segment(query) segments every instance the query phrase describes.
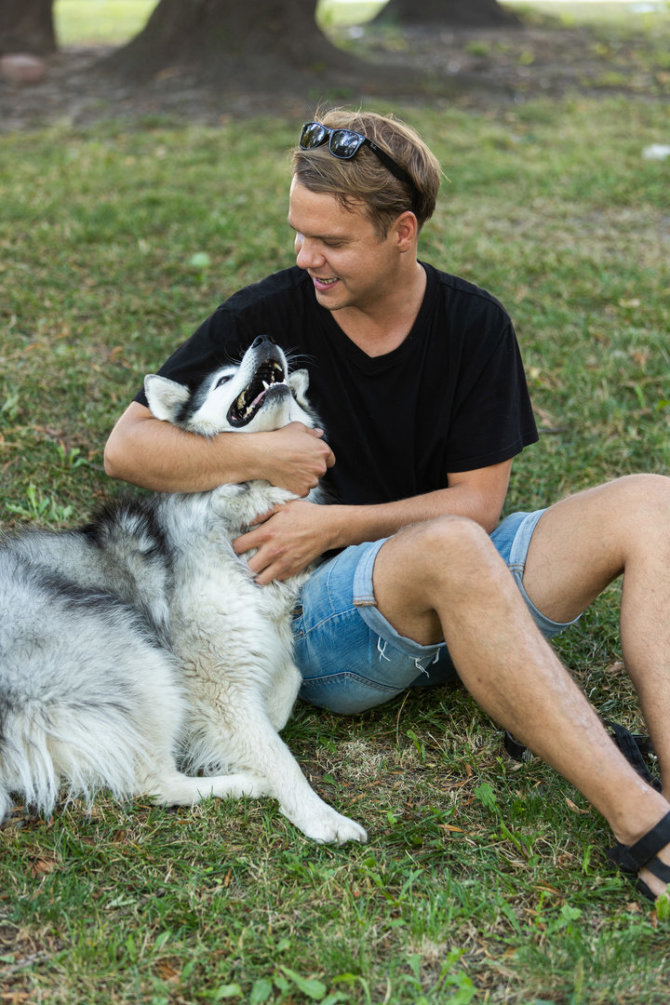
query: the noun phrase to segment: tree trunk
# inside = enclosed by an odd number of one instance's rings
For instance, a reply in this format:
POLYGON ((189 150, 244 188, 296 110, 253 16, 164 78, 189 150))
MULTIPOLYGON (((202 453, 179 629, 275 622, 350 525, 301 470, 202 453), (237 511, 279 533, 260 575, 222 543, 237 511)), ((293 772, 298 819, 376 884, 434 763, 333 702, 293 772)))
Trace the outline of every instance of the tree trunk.
POLYGON ((163 72, 187 69, 200 79, 243 87, 270 82, 279 85, 282 73, 286 83, 306 72, 316 73, 324 69, 344 69, 353 62, 352 57, 333 46, 315 23, 316 0, 160 0, 142 31, 126 45, 111 55, 107 61, 107 67, 129 79, 144 82, 163 72))
POLYGON ((24 53, 42 56, 52 54, 57 48, 53 17, 53 0, 0 0, 0 54, 24 53))
POLYGON ((440 24, 446 26, 492 27, 500 25, 512 25, 521 23, 516 15, 495 0, 389 0, 373 21, 379 23, 405 25, 440 24))

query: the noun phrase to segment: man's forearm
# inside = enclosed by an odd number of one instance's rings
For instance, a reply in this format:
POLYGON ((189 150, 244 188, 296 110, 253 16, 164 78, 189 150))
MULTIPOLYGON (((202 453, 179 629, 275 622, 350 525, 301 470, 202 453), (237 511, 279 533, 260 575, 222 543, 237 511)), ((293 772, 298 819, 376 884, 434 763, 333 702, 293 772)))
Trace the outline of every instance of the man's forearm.
POLYGON ((133 402, 114 427, 105 449, 105 470, 109 476, 153 491, 176 492, 208 491, 224 483, 237 483, 261 477, 302 497, 315 486, 335 459, 320 431, 309 429, 297 421, 272 432, 246 433, 222 433, 210 438, 190 433, 153 417, 149 410, 133 402))
POLYGON ((478 523, 489 533, 494 529, 500 516, 508 487, 512 461, 508 460, 485 468, 448 475, 448 487, 394 502, 373 505, 340 507, 326 517, 330 532, 335 540, 331 547, 341 547, 390 536, 408 525, 447 515, 464 516, 478 523))
MULTIPOLYGON (((130 421, 126 412, 114 429, 105 448, 105 470, 110 477, 126 481, 137 486, 157 491, 174 492, 208 491, 223 483, 245 480, 241 470, 249 471, 250 463, 246 455, 253 443, 231 443, 223 449, 217 438, 207 438, 187 432, 157 419, 131 416, 130 421)), ((243 439, 230 435, 231 441, 243 439)))
POLYGON ((462 481, 448 488, 396 502, 368 505, 316 504, 301 500, 290 502, 264 515, 259 513, 259 520, 248 532, 235 540, 234 547, 238 554, 253 553, 248 562, 250 570, 260 585, 276 580, 283 580, 300 572, 321 555, 329 551, 391 536, 408 525, 447 515, 464 516, 476 521, 489 533, 497 522, 502 505, 509 468, 507 464, 504 469, 487 469, 464 476, 462 481))
POLYGON ((501 507, 494 501, 481 499, 478 494, 462 486, 455 486, 404 500, 383 504, 356 506, 329 506, 323 520, 328 524, 329 548, 338 548, 391 536, 406 526, 446 515, 465 516, 480 524, 490 533, 496 525, 501 507))

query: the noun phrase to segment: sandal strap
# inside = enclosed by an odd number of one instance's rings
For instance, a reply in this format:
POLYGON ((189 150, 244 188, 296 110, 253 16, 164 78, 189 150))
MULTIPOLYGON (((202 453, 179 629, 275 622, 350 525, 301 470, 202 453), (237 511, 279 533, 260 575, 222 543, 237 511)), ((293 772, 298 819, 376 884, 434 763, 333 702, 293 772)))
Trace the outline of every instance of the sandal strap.
POLYGON ((630 876, 636 875, 638 868, 634 860, 630 858, 628 851, 628 847, 618 842, 612 847, 606 849, 607 858, 623 872, 630 876))
POLYGON ((638 892, 642 894, 645 898, 652 902, 655 902, 656 897, 651 889, 642 879, 638 879, 636 885, 638 892))
MULTIPOLYGON (((627 855, 634 863, 638 870, 647 865, 649 869, 649 863, 661 849, 670 843, 670 810, 657 824, 634 844, 626 848, 627 855)), ((656 873, 660 879, 664 878, 656 873)))
POLYGON ((655 857, 645 863, 645 868, 654 876, 667 884, 670 883, 670 866, 665 864, 663 861, 655 857))
MULTIPOLYGON (((657 858, 654 858, 646 863, 645 868, 657 878, 666 883, 670 883, 670 867, 657 858)), ((636 886, 639 892, 645 897, 652 902, 656 901, 657 897, 645 881, 638 877, 636 886)))

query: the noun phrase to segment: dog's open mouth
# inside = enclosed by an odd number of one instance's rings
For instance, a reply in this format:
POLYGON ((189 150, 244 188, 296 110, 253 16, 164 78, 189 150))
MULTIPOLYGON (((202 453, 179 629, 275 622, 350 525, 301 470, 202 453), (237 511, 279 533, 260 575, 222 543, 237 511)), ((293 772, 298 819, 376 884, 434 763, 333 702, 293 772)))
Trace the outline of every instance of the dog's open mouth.
POLYGON ((249 423, 257 413, 265 400, 268 393, 275 390, 288 390, 288 386, 285 381, 285 373, 281 364, 277 360, 268 359, 257 368, 249 384, 238 396, 230 408, 227 417, 232 426, 240 427, 249 423))

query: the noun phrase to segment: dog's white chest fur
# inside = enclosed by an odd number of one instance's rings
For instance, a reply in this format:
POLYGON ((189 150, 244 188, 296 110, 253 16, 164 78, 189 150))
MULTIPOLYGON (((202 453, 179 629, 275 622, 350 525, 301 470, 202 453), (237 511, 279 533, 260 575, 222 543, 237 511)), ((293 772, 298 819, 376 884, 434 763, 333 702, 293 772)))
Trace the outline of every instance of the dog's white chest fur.
MULTIPOLYGON (((174 527, 176 539, 186 545, 175 554, 171 612, 173 646, 189 682, 193 704, 202 709, 215 703, 223 706, 219 714, 224 714, 231 688, 261 692, 269 720, 278 731, 286 724, 300 687, 300 675, 293 663, 291 618, 305 575, 263 586, 257 585, 247 567, 247 556, 237 556, 231 542, 248 528, 256 516, 293 497, 288 493, 261 481, 238 486, 224 486, 208 494, 188 497, 166 497, 163 502, 167 526, 174 527)), ((205 756, 199 763, 189 755, 190 768, 212 770, 215 762, 205 756)))

